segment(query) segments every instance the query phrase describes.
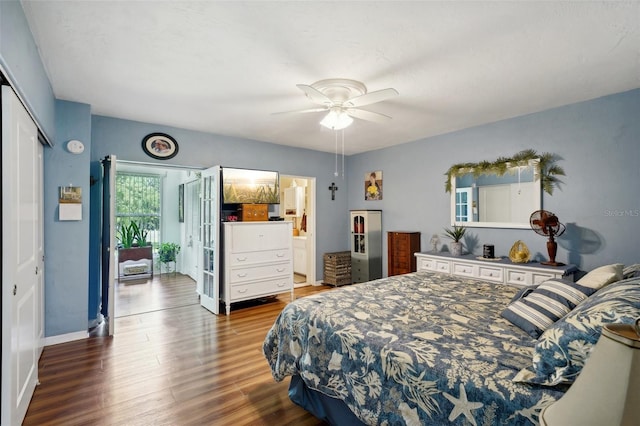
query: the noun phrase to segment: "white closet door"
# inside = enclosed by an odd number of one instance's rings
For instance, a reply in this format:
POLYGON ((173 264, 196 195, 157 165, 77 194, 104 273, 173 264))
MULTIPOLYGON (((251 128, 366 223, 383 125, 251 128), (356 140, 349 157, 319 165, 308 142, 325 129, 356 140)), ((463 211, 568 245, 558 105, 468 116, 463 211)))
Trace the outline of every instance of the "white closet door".
POLYGON ((2 425, 19 425, 24 418, 38 379, 37 367, 41 344, 40 337, 43 304, 40 300, 41 258, 40 248, 42 243, 41 210, 41 177, 40 146, 37 136, 37 127, 10 87, 2 86, 2 179, 3 193, 2 197, 3 269, 2 276, 2 425))

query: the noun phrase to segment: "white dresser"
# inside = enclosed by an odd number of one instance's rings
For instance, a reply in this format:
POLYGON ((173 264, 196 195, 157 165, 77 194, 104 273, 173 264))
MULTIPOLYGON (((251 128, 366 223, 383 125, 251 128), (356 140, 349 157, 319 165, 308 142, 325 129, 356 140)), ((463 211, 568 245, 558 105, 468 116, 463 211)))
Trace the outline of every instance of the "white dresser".
POLYGON ((518 286, 526 286, 536 284, 552 278, 563 278, 573 281, 577 268, 573 265, 552 267, 533 262, 523 264, 513 263, 507 257, 499 261, 479 260, 474 255, 452 256, 445 253, 416 253, 417 263, 417 271, 427 271, 443 273, 464 277, 518 286))
POLYGON ((224 249, 223 264, 224 272, 221 299, 225 302, 227 316, 230 314, 231 303, 289 292, 293 301, 293 289, 292 222, 287 221, 275 222, 225 222, 223 230, 224 249))

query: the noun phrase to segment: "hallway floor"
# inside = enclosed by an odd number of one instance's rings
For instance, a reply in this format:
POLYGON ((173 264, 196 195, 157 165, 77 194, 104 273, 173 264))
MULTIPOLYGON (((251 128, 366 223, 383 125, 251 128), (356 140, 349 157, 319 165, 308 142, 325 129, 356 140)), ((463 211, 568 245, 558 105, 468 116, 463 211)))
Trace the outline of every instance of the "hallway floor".
POLYGON ((196 291, 196 282, 187 275, 168 273, 168 274, 155 274, 152 279, 138 280, 129 280, 116 283, 115 300, 115 317, 117 318, 144 313, 190 305, 199 304, 198 295, 196 291))

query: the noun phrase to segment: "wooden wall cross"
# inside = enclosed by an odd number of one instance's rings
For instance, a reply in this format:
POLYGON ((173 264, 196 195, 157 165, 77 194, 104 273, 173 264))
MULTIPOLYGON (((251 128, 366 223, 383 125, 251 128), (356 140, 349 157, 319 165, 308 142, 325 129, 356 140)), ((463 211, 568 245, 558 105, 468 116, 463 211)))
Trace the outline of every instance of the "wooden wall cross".
POLYGON ((327 188, 331 191, 331 200, 335 200, 335 191, 339 190, 338 189, 338 188, 333 181, 332 184, 332 185, 327 188))

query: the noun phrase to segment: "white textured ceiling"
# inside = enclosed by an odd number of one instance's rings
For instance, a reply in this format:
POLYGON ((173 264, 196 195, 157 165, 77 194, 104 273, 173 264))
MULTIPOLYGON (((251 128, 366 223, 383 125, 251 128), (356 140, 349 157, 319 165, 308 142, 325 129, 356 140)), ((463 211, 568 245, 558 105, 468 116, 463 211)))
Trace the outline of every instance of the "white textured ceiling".
POLYGON ((394 117, 385 124, 357 121, 345 131, 346 154, 363 152, 640 87, 640 2, 515 2, 445 2, 360 1, 356 2, 212 1, 21 1, 57 98, 91 104, 91 113, 332 152, 334 148, 333 133, 318 126, 323 114, 275 115, 271 113, 313 107, 296 85, 329 78, 348 78, 363 81, 370 91, 393 87, 401 94, 390 100, 363 108, 394 117))

